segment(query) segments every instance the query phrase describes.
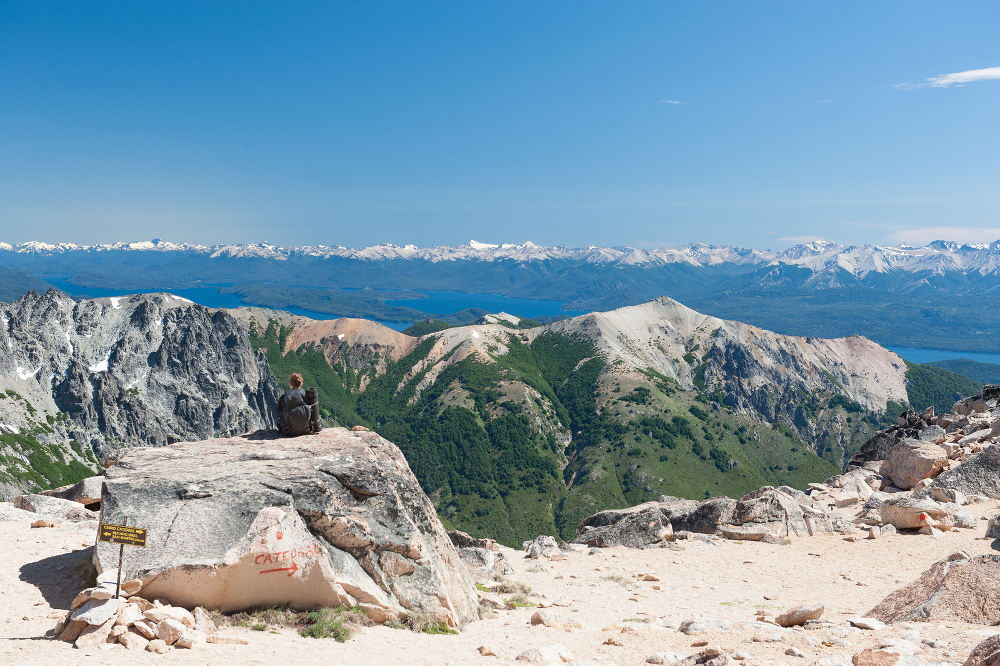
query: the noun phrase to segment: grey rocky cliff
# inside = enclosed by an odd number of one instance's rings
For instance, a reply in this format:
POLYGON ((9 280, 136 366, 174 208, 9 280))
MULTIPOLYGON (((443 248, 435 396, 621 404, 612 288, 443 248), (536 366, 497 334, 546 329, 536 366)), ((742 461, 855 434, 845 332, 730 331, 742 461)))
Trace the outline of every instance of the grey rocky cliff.
MULTIPOLYGON (((199 605, 227 611, 287 603, 299 608, 359 605, 380 622, 411 612, 425 612, 455 627, 478 617, 478 598, 459 556, 398 447, 372 432, 330 428, 316 435, 285 439, 272 432, 149 448, 121 449, 107 472, 102 499, 102 522, 131 524, 148 530, 147 548, 125 548, 125 576, 143 580, 143 594, 188 607, 199 605)), ((100 542, 94 556, 100 571, 117 567, 118 547, 100 542)))
POLYGON ((244 329, 226 312, 208 309, 167 293, 74 301, 54 289, 41 296, 32 292, 13 303, 0 305, 0 428, 32 435, 47 445, 62 445, 64 456, 88 459, 65 445, 73 439, 101 456, 120 447, 155 445, 236 434, 275 425, 274 405, 280 391, 263 355, 251 347, 244 329))

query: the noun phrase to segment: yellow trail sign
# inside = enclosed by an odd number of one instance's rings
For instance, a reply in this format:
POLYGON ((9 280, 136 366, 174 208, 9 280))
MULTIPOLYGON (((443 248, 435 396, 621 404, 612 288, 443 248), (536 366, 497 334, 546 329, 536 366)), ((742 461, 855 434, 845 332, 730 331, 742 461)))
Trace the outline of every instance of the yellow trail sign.
POLYGON ((99 541, 133 546, 146 547, 147 529, 123 525, 118 525, 101 523, 99 527, 98 536, 99 541))

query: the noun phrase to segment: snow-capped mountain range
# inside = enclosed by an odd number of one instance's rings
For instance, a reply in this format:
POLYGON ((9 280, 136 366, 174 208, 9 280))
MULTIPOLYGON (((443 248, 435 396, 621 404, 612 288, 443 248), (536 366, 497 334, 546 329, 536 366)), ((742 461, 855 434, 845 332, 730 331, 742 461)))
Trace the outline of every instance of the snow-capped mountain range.
POLYGON ((70 243, 51 244, 37 241, 14 244, 0 242, 0 260, 5 253, 50 255, 76 253, 147 252, 170 252, 206 255, 212 258, 260 258, 283 261, 293 257, 340 258, 368 261, 393 260, 420 260, 432 262, 465 261, 503 261, 524 262, 566 260, 595 264, 611 264, 635 266, 682 263, 694 266, 737 265, 784 265, 801 267, 819 273, 841 269, 859 278, 896 269, 912 272, 928 271, 937 275, 952 271, 977 272, 984 275, 1000 273, 1000 241, 984 244, 963 244, 939 240, 924 246, 845 245, 831 241, 817 241, 796 245, 782 251, 761 250, 736 247, 695 244, 655 249, 639 249, 626 246, 598 247, 541 246, 531 242, 494 244, 474 241, 454 246, 419 247, 415 245, 381 244, 358 249, 341 246, 316 245, 283 247, 266 243, 205 245, 154 240, 148 241, 85 245, 70 243))

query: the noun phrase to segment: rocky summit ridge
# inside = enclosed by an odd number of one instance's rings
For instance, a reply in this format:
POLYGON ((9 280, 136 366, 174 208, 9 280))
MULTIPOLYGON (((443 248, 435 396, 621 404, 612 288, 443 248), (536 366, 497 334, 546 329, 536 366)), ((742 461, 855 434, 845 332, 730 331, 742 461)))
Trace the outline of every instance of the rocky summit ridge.
POLYGON ((84 477, 103 455, 121 446, 154 445, 244 432, 274 425, 278 387, 264 357, 251 347, 244 330, 227 312, 208 309, 171 294, 138 295, 75 301, 52 289, 43 296, 30 292, 12 304, 0 303, 0 463, 0 487, 23 486, 23 480, 34 478, 34 485, 60 485, 62 471, 84 477))

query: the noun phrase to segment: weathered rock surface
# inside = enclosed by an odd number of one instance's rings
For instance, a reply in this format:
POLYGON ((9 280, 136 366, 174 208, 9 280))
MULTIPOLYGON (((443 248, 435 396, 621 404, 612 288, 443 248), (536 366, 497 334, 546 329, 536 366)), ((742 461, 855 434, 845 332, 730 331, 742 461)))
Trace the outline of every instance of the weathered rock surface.
POLYGON ((80 503, 39 494, 28 494, 18 496, 14 501, 14 507, 50 518, 61 518, 71 511, 76 510, 85 510, 84 505, 80 503))
POLYGON ((992 444, 979 453, 964 461, 960 466, 940 474, 934 481, 933 486, 960 491, 966 495, 982 495, 994 499, 1000 498, 1000 444, 992 444))
POLYGON ((1000 634, 987 638, 976 646, 972 651, 962 666, 1000 666, 1000 634))
MULTIPOLYGON (((120 450, 116 464, 108 469, 102 499, 102 521, 118 523, 127 515, 130 524, 148 529, 147 548, 126 548, 123 577, 143 580, 142 595, 187 607, 201 606, 230 611, 256 606, 289 604, 297 608, 359 604, 377 621, 386 621, 408 611, 423 611, 455 627, 477 617, 477 600, 474 587, 446 533, 398 448, 373 432, 354 432, 338 428, 296 438, 283 438, 272 432, 152 448, 120 450)), ((117 566, 118 547, 101 542, 94 557, 100 571, 117 566)))
POLYGON ((822 604, 814 604, 795 607, 779 615, 775 618, 775 622, 782 627, 789 627, 801 625, 810 620, 817 620, 823 615, 824 607, 822 604))
POLYGON ((1000 555, 983 555, 972 559, 944 560, 936 563, 923 575, 915 581, 892 593, 867 614, 884 622, 919 621, 940 621, 955 620, 974 624, 993 625, 1000 623, 1000 555))
MULTIPOLYGON (((99 459, 120 446, 155 445, 241 433, 275 425, 274 405, 280 391, 262 352, 252 348, 245 330, 228 312, 212 310, 168 294, 150 294, 75 301, 59 291, 51 290, 42 296, 31 291, 14 303, 0 303, 0 393, 10 391, 24 400, 4 403, 3 423, 8 427, 34 432, 40 444, 56 447, 65 459, 94 469, 93 459, 83 454, 80 445, 95 450, 99 459), (35 425, 49 419, 46 433, 39 433, 35 425)), ((17 444, 0 443, 0 455, 28 455, 17 444)), ((0 484, 0 498, 12 498, 20 492, 0 484)))
POLYGON ((729 539, 750 540, 822 533, 849 533, 855 530, 849 522, 821 510, 807 495, 793 488, 764 486, 738 500, 722 497, 699 502, 664 496, 657 502, 650 502, 626 509, 602 511, 587 518, 578 527, 575 542, 598 546, 612 546, 645 547, 673 537, 675 533, 692 532, 712 534, 718 533, 729 539))
POLYGON ((626 509, 604 511, 589 517, 578 527, 576 542, 599 547, 623 546, 638 548, 658 542, 673 533, 670 521, 664 514, 658 502, 650 502, 626 509))
POLYGON ((881 503, 880 512, 882 522, 893 525, 898 529, 918 529, 927 525, 931 525, 941 529, 951 529, 955 524, 955 511, 960 508, 955 505, 940 503, 928 498, 917 498, 907 495, 902 495, 885 500, 881 503))
POLYGON ((499 551, 499 545, 494 539, 486 538, 476 538, 461 530, 450 530, 448 533, 449 538, 456 548, 481 548, 497 552, 499 551))
POLYGON ((948 460, 947 453, 943 448, 932 443, 915 439, 904 439, 890 448, 881 469, 881 474, 891 479, 894 485, 905 490, 911 489, 923 479, 932 478, 938 475, 944 467, 948 460))
POLYGON ((104 480, 104 475, 97 475, 82 480, 75 484, 41 492, 40 494, 81 503, 89 509, 99 509, 102 488, 104 480))
POLYGON ((13 503, 7 502, 0 502, 0 520, 4 521, 11 520, 35 520, 38 516, 33 512, 15 507, 13 503))

